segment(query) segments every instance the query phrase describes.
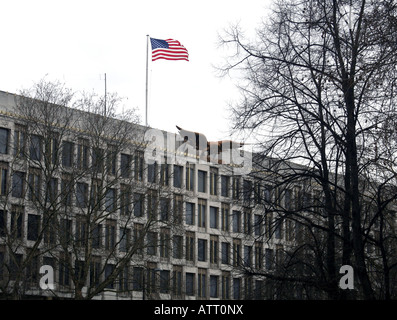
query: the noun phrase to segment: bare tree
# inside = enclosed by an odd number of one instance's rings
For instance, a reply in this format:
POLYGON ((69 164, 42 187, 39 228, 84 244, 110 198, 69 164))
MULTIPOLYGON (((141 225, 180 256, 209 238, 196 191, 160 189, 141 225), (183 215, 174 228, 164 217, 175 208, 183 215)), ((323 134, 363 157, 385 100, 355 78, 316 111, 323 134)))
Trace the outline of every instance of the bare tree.
MULTIPOLYGON (((347 293, 338 291, 338 266, 345 264, 353 265, 359 281, 359 296, 372 300, 379 292, 375 292, 376 283, 370 279, 368 262, 364 248, 368 229, 364 202, 367 197, 374 197, 363 181, 377 181, 373 172, 362 173, 370 164, 366 154, 379 138, 379 132, 375 134, 374 127, 382 128, 387 118, 395 114, 396 44, 396 4, 392 1, 331 1, 313 0, 309 1, 277 1, 266 22, 258 31, 257 42, 247 43, 238 27, 231 28, 220 41, 225 45, 233 45, 237 52, 221 70, 225 72, 241 69, 245 77, 240 87, 244 95, 243 101, 232 109, 235 129, 245 132, 256 138, 262 151, 259 165, 263 165, 269 158, 274 160, 264 168, 274 176, 273 182, 283 191, 306 182, 313 197, 316 185, 322 196, 293 210, 278 206, 281 217, 294 220, 305 228, 312 241, 296 248, 293 252, 311 252, 310 259, 315 280, 305 279, 306 283, 316 286, 333 299, 341 297, 347 293), (303 166, 295 166, 290 163, 297 163, 303 166)), ((289 280, 286 272, 283 279, 289 280)))
POLYGON ((2 282, 2 291, 15 299, 30 294, 40 294, 39 281, 39 266, 51 265, 56 272, 56 286, 51 294, 56 296, 78 299, 90 299, 107 291, 128 295, 134 286, 141 286, 144 279, 133 274, 137 270, 146 270, 150 274, 150 265, 155 265, 156 259, 150 264, 150 256, 158 250, 168 250, 172 235, 179 226, 172 213, 174 208, 169 201, 164 205, 161 199, 171 199, 172 195, 168 183, 160 178, 170 179, 170 171, 166 176, 158 165, 146 166, 144 156, 144 128, 138 125, 134 111, 118 114, 120 99, 115 95, 107 95, 104 109, 105 98, 94 95, 85 95, 79 97, 61 84, 42 80, 31 89, 23 91, 16 98, 15 116, 10 118, 16 123, 13 133, 12 160, 9 165, 11 183, 2 200, 3 212, 10 211, 10 220, 4 229, 5 237, 3 255, 5 281, 2 282))

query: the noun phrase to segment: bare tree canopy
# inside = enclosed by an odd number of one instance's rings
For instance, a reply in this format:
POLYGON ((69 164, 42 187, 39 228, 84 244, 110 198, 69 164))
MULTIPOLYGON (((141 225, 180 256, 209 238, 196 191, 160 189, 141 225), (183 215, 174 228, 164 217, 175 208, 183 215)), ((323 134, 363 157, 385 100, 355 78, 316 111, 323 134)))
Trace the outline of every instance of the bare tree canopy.
MULTIPOLYGON (((393 202, 396 196, 394 124, 396 99, 395 84, 397 74, 397 4, 394 0, 377 1, 355 0, 275 1, 272 12, 258 29, 256 41, 246 41, 238 27, 231 27, 221 37, 221 42, 235 53, 228 58, 227 64, 219 69, 225 74, 239 70, 244 77, 239 85, 244 98, 232 108, 233 128, 248 135, 258 143, 259 163, 262 167, 265 159, 274 159, 262 168, 272 174, 275 183, 284 191, 295 184, 307 182, 312 191, 317 188, 321 193, 303 211, 278 207, 277 211, 282 217, 298 221, 313 234, 307 240, 305 249, 296 247, 290 255, 292 261, 301 253, 309 253, 312 264, 309 283, 327 293, 330 298, 346 297, 347 293, 338 289, 339 268, 343 265, 353 265, 358 281, 358 296, 367 299, 395 297, 395 246, 389 240, 395 239, 393 202), (368 246, 376 246, 376 254, 369 254, 368 246), (379 227, 379 220, 385 222, 379 227)), ((291 266, 282 273, 285 280, 297 279, 297 270, 291 266)))
MULTIPOLYGON (((171 231, 179 228, 170 206, 171 196, 166 179, 160 179, 160 166, 144 167, 144 130, 137 122, 135 111, 120 112, 120 100, 116 94, 110 94, 105 99, 94 94, 78 95, 60 83, 42 80, 28 90, 23 90, 9 106, 7 122, 13 125, 12 150, 6 152, 9 162, 1 163, 3 185, 0 212, 2 242, 0 246, 1 268, 1 292, 4 297, 16 299, 29 295, 40 295, 39 280, 39 265, 52 266, 57 273, 56 286, 45 293, 50 296, 77 299, 91 299, 108 291, 128 298, 133 290, 143 292, 144 297, 149 295, 156 263, 146 261, 142 257, 154 255, 161 249, 162 257, 169 257, 172 237, 171 231), (142 180, 148 175, 147 183, 142 180)), ((8 145, 8 139, 3 145, 8 145)))

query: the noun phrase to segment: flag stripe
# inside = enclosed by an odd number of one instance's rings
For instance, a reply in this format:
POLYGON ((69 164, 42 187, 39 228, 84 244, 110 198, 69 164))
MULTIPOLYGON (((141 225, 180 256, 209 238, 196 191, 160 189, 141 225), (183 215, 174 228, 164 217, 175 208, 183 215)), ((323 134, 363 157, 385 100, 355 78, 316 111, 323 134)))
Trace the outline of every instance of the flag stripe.
POLYGON ((151 38, 152 52, 152 61, 155 61, 159 59, 172 60, 184 60, 188 61, 188 52, 185 47, 181 45, 179 41, 172 39, 168 39, 164 40, 156 39, 151 38))

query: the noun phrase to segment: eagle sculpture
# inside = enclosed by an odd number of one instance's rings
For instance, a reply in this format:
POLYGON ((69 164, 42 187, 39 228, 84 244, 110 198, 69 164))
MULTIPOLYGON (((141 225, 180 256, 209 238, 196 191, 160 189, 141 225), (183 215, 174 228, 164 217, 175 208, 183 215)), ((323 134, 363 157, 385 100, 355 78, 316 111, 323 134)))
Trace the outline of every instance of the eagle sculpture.
POLYGON ((213 153, 216 149, 218 154, 224 151, 240 148, 245 144, 242 142, 237 142, 230 140, 208 141, 204 134, 183 129, 177 125, 176 127, 183 138, 183 142, 188 143, 198 151, 202 152, 205 151, 213 153))

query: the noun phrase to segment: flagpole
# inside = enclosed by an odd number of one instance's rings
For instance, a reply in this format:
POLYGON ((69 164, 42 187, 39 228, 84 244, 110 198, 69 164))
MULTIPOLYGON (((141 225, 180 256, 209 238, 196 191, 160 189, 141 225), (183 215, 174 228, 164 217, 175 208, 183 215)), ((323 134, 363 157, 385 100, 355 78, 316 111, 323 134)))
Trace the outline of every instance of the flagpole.
POLYGON ((145 115, 145 120, 146 128, 148 125, 148 66, 149 44, 149 35, 147 35, 147 47, 146 68, 146 98, 145 115))

